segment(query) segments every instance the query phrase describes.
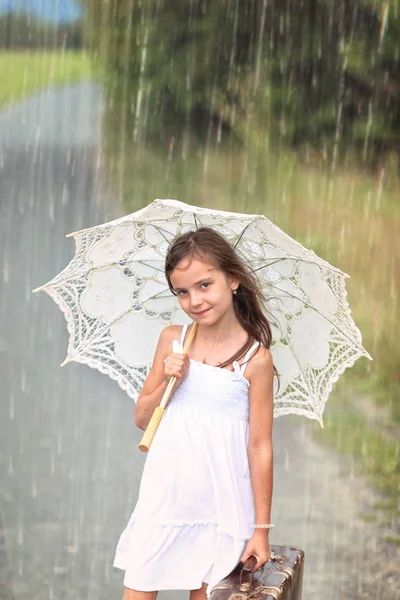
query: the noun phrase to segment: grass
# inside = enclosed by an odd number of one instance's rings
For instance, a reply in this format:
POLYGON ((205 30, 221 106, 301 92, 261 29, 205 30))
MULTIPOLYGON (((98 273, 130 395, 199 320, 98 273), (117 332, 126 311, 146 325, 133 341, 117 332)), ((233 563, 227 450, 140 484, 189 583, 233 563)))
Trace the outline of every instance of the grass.
POLYGON ((85 52, 63 51, 0 51, 0 106, 4 106, 45 88, 66 84, 91 77, 91 70, 89 58, 85 52))
POLYGON ((385 539, 387 542, 393 545, 400 546, 400 536, 387 536, 385 539))

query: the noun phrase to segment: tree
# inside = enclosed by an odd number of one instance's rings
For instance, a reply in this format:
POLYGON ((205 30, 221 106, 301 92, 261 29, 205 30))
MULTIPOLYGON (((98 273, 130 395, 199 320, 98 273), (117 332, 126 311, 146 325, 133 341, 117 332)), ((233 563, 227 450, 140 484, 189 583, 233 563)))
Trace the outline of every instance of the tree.
POLYGON ((104 67, 110 95, 124 104, 133 116, 135 135, 140 138, 152 131, 168 136, 188 127, 202 135, 211 124, 242 139, 250 117, 255 127, 267 127, 268 134, 277 135, 292 145, 307 144, 336 153, 344 146, 360 150, 365 158, 374 159, 382 149, 400 150, 400 0, 385 1, 359 0, 259 0, 173 0, 117 0, 99 3, 94 0, 85 0, 88 18, 88 39, 96 57, 104 67))

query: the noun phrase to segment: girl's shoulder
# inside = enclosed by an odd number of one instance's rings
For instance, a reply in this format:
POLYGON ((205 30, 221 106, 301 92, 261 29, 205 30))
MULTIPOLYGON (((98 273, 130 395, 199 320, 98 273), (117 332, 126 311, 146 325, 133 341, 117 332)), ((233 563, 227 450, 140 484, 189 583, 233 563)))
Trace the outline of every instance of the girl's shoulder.
POLYGON ((254 352, 251 357, 248 363, 246 370, 246 375, 249 380, 260 375, 260 373, 264 373, 269 371, 273 371, 273 362, 272 355, 269 349, 264 346, 260 344, 258 348, 254 352))
POLYGON ((182 330, 182 326, 178 325, 172 325, 164 328, 160 333, 154 359, 156 361, 157 359, 164 360, 167 356, 171 354, 172 350, 172 345, 174 340, 180 341, 182 330))
POLYGON ((182 332, 182 325, 171 325, 164 328, 161 332, 159 339, 161 343, 165 344, 169 344, 171 345, 174 340, 180 341, 181 336, 182 332))

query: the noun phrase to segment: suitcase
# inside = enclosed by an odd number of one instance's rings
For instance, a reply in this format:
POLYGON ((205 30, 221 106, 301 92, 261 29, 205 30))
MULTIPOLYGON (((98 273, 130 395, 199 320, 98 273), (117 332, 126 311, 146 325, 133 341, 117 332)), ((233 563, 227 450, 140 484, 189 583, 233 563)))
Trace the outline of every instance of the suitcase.
POLYGON ((296 547, 271 545, 271 561, 267 562, 263 567, 254 573, 250 572, 256 563, 255 557, 250 557, 245 564, 241 563, 225 578, 212 588, 209 600, 301 600, 304 565, 304 551, 296 547))

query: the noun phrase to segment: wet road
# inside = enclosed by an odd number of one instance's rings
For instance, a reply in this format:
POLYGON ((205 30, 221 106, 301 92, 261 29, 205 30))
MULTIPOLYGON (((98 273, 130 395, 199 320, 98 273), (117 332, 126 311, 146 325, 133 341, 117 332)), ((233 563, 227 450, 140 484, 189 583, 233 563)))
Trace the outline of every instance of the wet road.
MULTIPOLYGON (((63 315, 47 295, 30 293, 61 270, 73 256, 74 242, 64 234, 114 218, 121 213, 115 197, 103 183, 101 151, 101 95, 99 87, 85 83, 38 95, 0 113, 0 415, 0 600, 108 600, 121 598, 122 573, 111 568, 115 543, 135 503, 144 456, 136 450, 141 433, 132 426, 132 403, 114 382, 88 367, 73 363, 61 369, 67 346, 67 332, 63 315)), ((282 418, 275 423, 275 486, 272 543, 290 543, 306 548, 307 563, 304 597, 310 600, 349 598, 379 597, 364 587, 370 555, 380 550, 372 524, 362 522, 362 510, 375 499, 365 483, 349 476, 351 466, 337 456, 316 446, 309 434, 316 425, 299 419, 282 418)), ((185 593, 165 592, 163 598, 185 598, 185 593)), ((385 599, 394 598, 387 586, 385 599)))
MULTIPOLYGON (((101 112, 100 89, 88 83, 36 96, 3 112, 0 117, 0 197, 1 201, 0 332, 1 425, 0 440, 0 513, 4 540, 2 552, 3 584, 6 578, 16 600, 27 598, 111 598, 109 590, 98 591, 109 577, 111 554, 116 535, 128 514, 125 481, 132 491, 139 476, 141 456, 132 452, 132 461, 126 460, 133 434, 131 402, 116 385, 100 374, 76 365, 60 369, 59 365, 66 353, 67 335, 63 314, 46 294, 32 295, 31 290, 49 279, 66 265, 74 253, 74 241, 65 238, 66 233, 115 217, 118 213, 116 202, 105 192, 101 176, 99 145, 101 112)), ((117 592, 120 578, 116 576, 113 581, 117 592)))

